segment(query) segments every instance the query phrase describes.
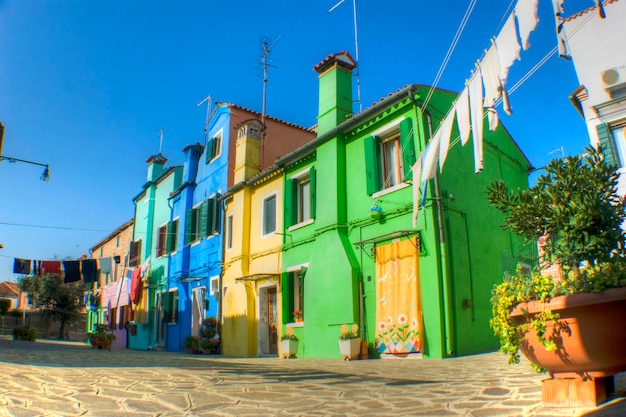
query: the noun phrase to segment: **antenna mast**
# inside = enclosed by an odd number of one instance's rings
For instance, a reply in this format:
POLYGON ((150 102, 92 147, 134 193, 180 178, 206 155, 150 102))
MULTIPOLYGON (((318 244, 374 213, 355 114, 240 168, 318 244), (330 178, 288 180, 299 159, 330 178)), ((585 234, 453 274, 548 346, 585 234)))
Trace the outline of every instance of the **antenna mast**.
POLYGON ((262 112, 262 120, 263 128, 265 128, 265 118, 267 111, 267 94, 268 72, 270 65, 269 55, 273 47, 280 38, 280 34, 272 43, 271 45, 268 45, 268 41, 265 37, 262 44, 263 52, 259 62, 260 62, 263 68, 263 89, 262 112))
POLYGON ((163 138, 164 134, 164 130, 162 127, 159 132, 160 141, 159 148, 159 154, 162 154, 163 138))
POLYGON ((208 96, 204 98, 201 102, 198 103, 196 107, 199 107, 206 102, 207 104, 207 109, 206 113, 205 122, 204 132, 206 133, 209 122, 211 108, 212 100, 212 96, 210 93, 208 96))
MULTIPOLYGON (((362 110, 361 96, 360 79, 359 51, 358 36, 357 15, 356 6, 356 0, 353 0, 353 20, 354 28, 355 50, 355 57, 357 65, 354 74, 356 78, 357 86, 357 101, 359 108, 359 112, 363 111, 362 110)), ((328 10, 329 14, 346 0, 340 0, 328 10)))

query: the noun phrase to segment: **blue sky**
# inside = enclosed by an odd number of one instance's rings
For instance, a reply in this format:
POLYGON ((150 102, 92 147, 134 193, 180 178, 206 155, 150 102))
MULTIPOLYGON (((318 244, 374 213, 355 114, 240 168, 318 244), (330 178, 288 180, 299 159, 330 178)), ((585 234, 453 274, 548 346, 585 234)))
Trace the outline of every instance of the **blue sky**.
MULTIPOLYGON (((0 257, 0 281, 13 280, 13 258, 48 259, 79 256, 134 214, 132 200, 146 180, 146 159, 159 151, 159 130, 164 128, 163 152, 173 166, 182 164, 183 146, 202 141, 206 107, 195 106, 210 93, 214 101, 234 103, 261 112, 263 87, 260 60, 263 38, 273 43, 268 85, 267 112, 271 116, 306 127, 315 125, 318 97, 317 75, 311 69, 329 54, 347 50, 355 56, 352 0, 347 0, 329 13, 336 0, 174 1, 150 0, 0 0, 0 119, 6 127, 3 155, 51 165, 51 181, 40 181, 41 167, 20 163, 0 162, 0 257)), ((409 83, 432 84, 470 0, 402 1, 357 0, 360 81, 363 108, 409 83)), ((567 155, 581 152, 588 142, 585 125, 567 98, 578 85, 573 64, 554 56, 511 96, 512 117, 499 110, 501 120, 534 166, 541 166, 558 153, 549 154, 562 145, 567 155)), ((501 27, 510 1, 480 0, 474 9, 458 45, 437 87, 460 92, 472 69, 501 27)), ((509 86, 521 79, 556 43, 550 0, 539 0, 540 27, 530 35, 531 47, 510 70, 509 86)), ((593 5, 593 0, 567 0, 566 16, 593 5)))

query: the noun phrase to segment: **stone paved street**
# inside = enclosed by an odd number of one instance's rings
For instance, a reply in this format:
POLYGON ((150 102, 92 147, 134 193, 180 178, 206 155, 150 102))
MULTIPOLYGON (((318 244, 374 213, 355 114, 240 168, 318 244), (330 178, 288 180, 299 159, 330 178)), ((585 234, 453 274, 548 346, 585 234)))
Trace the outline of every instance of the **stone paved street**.
POLYGON ((443 360, 379 360, 357 361, 264 358, 238 359, 215 356, 124 350, 102 351, 74 343, 48 341, 22 342, 0 339, 0 416, 281 416, 324 415, 459 416, 573 416, 614 417, 626 415, 626 379, 622 373, 616 379, 618 395, 601 407, 593 409, 549 409, 541 406, 540 382, 543 376, 534 374, 526 362, 518 366, 508 365, 504 354, 494 353, 443 360))

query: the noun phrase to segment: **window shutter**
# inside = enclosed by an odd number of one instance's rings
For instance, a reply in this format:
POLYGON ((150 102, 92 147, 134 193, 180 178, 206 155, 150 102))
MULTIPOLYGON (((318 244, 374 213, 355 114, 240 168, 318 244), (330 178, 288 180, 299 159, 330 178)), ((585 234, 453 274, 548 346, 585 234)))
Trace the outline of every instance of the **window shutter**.
POLYGON ((310 214, 312 219, 315 219, 316 215, 316 174, 315 167, 311 167, 309 172, 309 176, 310 208, 310 214))
POLYGON ((205 200, 197 207, 198 213, 198 236, 199 238, 207 236, 208 232, 209 208, 209 200, 205 200))
POLYGON ((294 179, 287 180, 285 186, 284 217, 285 229, 295 224, 294 220, 296 209, 296 196, 294 193, 294 179))
POLYGON ((207 200, 208 211, 207 209, 207 235, 211 235, 217 232, 218 209, 217 198, 211 198, 207 200))
POLYGON ((375 136, 366 137, 364 142, 365 150, 366 176, 366 186, 367 194, 370 195, 378 191, 382 188, 379 164, 380 162, 380 146, 379 148, 380 138, 375 136))
POLYGON ((194 231, 193 216, 193 209, 188 209, 186 212, 185 236, 185 244, 192 242, 193 238, 194 231))
POLYGON ((167 226, 167 237, 166 242, 167 240, 166 249, 167 253, 170 253, 176 250, 175 244, 176 240, 177 228, 177 222, 175 221, 170 221, 167 226))
POLYGON ((130 245, 130 259, 129 266, 138 267, 141 261, 141 239, 140 239, 136 241, 132 241, 130 245))
POLYGON ((282 298, 282 319, 284 323, 292 322, 291 315, 293 311, 294 302, 293 299, 293 273, 287 273, 282 273, 282 294, 285 294, 282 298))
POLYGON ((615 166, 619 166, 615 145, 609 125, 605 123, 595 126, 598 134, 599 142, 602 151, 605 157, 606 162, 611 165, 615 166))
POLYGON ((213 156, 213 151, 215 139, 210 139, 209 141, 208 139, 207 145, 205 150, 206 154, 206 163, 208 164, 212 158, 213 156))
POLYGON ((400 122, 400 140, 402 149, 403 167, 404 180, 406 181, 412 178, 412 168, 416 161, 416 160, 413 129, 412 118, 406 118, 400 122))
POLYGON ((216 136, 212 141, 212 145, 211 150, 212 148, 211 154, 212 152, 211 159, 215 158, 218 153, 219 150, 218 147, 220 145, 220 141, 216 136))

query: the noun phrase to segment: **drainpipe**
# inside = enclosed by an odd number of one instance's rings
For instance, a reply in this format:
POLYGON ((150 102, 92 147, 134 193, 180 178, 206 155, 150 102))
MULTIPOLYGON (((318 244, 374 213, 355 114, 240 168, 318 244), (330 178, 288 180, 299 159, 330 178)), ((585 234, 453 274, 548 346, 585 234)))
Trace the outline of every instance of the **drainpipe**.
MULTIPOLYGON (((435 172, 434 184, 435 201, 437 213, 439 254, 438 261, 441 273, 443 288, 443 313, 444 323, 443 336, 445 348, 445 354, 451 357, 454 353, 454 336, 452 296, 450 271, 448 266, 445 233, 443 225, 443 213, 441 201, 441 195, 439 181, 439 174, 435 172)), ((433 133, 431 115, 425 112, 428 122, 429 133, 431 138, 433 133)))

